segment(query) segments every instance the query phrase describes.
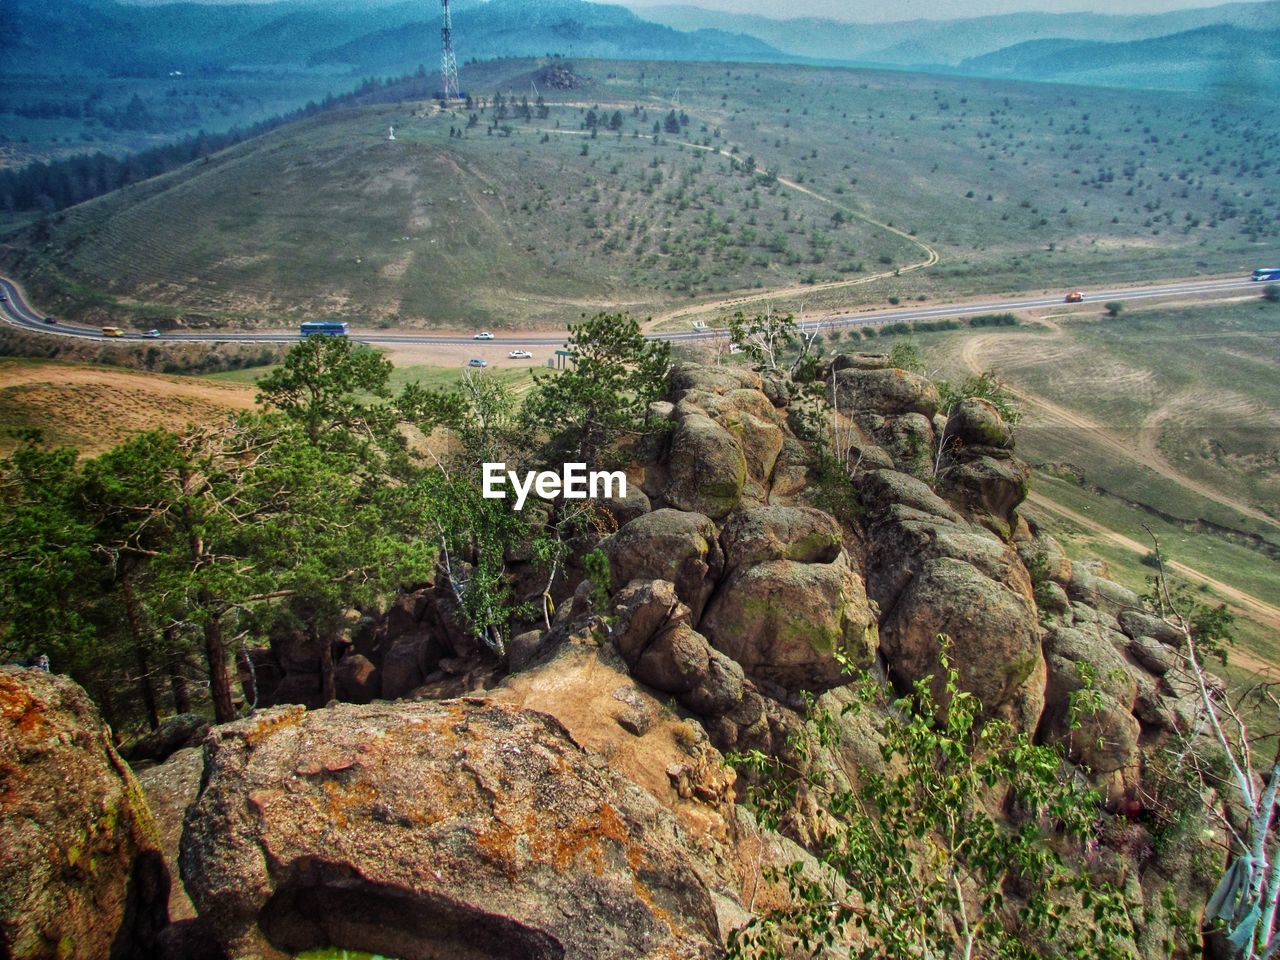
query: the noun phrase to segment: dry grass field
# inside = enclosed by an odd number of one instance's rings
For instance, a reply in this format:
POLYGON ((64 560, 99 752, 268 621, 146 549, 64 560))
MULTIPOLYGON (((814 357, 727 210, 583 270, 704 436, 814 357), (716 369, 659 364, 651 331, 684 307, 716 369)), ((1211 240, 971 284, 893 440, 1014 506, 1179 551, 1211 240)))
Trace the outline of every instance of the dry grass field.
POLYGON ((161 375, 93 365, 30 360, 4 359, 0 361, 0 454, 7 454, 17 445, 19 431, 39 430, 47 442, 73 447, 88 455, 99 454, 133 434, 157 427, 177 428, 253 407, 255 392, 251 385, 220 382, 202 378, 161 375))

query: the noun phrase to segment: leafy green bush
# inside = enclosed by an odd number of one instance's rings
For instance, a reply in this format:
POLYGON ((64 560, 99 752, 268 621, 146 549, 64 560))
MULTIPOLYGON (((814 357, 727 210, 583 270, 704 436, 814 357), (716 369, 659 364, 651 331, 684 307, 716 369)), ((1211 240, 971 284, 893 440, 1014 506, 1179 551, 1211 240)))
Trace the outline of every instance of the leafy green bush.
MULTIPOLYGON (((731 936, 729 954, 737 959, 819 955, 821 945, 862 960, 919 960, 926 957, 996 957, 1026 960, 1043 956, 1038 944, 1054 943, 1056 956, 1107 959, 1126 957, 1127 912, 1121 891, 1072 862, 1071 846, 1094 839, 1099 795, 1079 785, 1054 747, 1036 745, 1001 719, 982 720, 980 702, 960 688, 946 637, 940 637, 944 691, 941 702, 931 694, 931 677, 917 681, 910 696, 891 700, 886 685, 866 673, 857 680, 856 697, 841 713, 872 711, 880 718, 882 770, 860 770, 853 786, 812 769, 787 768, 778 758, 755 751, 731 758, 749 779, 748 795, 765 827, 776 830, 794 811, 800 783, 826 815, 817 822, 810 845, 821 867, 809 870, 799 863, 764 871, 766 879, 787 889, 789 904, 765 911, 731 936), (999 797, 1007 797, 1011 816, 996 813, 999 797), (1072 910, 1089 920, 1072 924, 1072 910)), ((801 764, 838 745, 838 726, 831 715, 812 709, 809 723, 794 745, 801 764)))
POLYGON ((937 386, 942 398, 944 412, 951 412, 962 400, 974 398, 984 399, 993 404, 1008 424, 1015 425, 1021 417, 1021 409, 1012 391, 989 370, 956 384, 946 381, 938 381, 937 386))

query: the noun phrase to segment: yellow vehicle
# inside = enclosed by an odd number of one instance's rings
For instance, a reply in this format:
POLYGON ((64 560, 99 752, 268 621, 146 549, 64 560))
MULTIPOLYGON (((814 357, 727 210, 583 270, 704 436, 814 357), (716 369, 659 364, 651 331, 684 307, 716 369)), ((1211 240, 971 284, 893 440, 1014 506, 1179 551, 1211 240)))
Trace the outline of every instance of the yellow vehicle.
POLYGON ((125 334, 117 327, 112 326, 109 326, 101 328, 101 334, 105 337, 121 337, 125 334))

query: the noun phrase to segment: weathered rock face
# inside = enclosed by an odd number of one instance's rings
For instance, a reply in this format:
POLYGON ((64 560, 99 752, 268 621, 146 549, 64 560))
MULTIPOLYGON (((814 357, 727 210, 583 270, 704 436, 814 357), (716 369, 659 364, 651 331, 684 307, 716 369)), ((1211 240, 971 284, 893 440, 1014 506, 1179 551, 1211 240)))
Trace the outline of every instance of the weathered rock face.
POLYGON ((707 416, 694 414, 682 417, 673 433, 668 482, 664 493, 668 502, 679 509, 704 514, 714 519, 723 518, 739 504, 747 476, 747 464, 740 446, 726 429, 707 416))
POLYGON ((960 443, 1006 449, 1013 448, 1013 432, 995 406, 990 401, 980 398, 962 400, 951 413, 947 421, 947 433, 960 443))
POLYGON ((963 688, 975 694, 987 710, 1006 714, 1020 729, 1033 730, 1043 705, 1044 668, 1034 607, 1021 594, 979 572, 973 566, 947 556, 925 561, 918 575, 912 579, 882 626, 882 646, 892 674, 908 683, 932 674, 935 696, 941 698, 943 681, 939 667, 939 635, 946 635, 952 642, 951 656, 963 688))
POLYGON ((741 511, 734 514, 725 524, 720 538, 729 568, 739 568, 774 560, 789 560, 804 563, 830 563, 840 556, 844 534, 839 525, 830 515, 811 507, 795 506, 774 506, 741 511))
POLYGON ((758 374, 727 369, 683 365, 671 374, 673 428, 665 470, 667 480, 662 494, 668 504, 679 509, 701 513, 718 522, 741 504, 758 505, 768 502, 774 472, 787 440, 783 416, 775 405, 786 401, 774 382, 771 401, 758 374))
POLYGON ((860 366, 849 366, 833 372, 832 403, 839 410, 868 411, 885 417, 915 412, 930 419, 940 410, 941 400, 936 387, 925 377, 905 370, 890 368, 871 369, 860 366))
POLYGON ((862 499, 866 508, 869 544, 867 591, 886 613, 881 625, 881 648, 891 674, 902 688, 925 676, 935 676, 935 694, 941 693, 938 634, 951 637, 951 655, 963 688, 976 694, 988 711, 1006 716, 1025 732, 1035 730, 1042 709, 1045 672, 1030 579, 1015 549, 984 526, 974 525, 920 481, 895 471, 871 471, 862 478, 862 499))
POLYGON ((702 514, 666 508, 643 515, 620 529, 604 543, 603 548, 609 558, 614 591, 634 580, 666 580, 673 583, 681 600, 689 604, 695 619, 699 616, 723 569, 723 557, 714 522, 702 514))
POLYGON ((177 860, 180 840, 187 810, 197 797, 204 767, 203 749, 196 747, 181 749, 163 763, 140 772, 137 777, 158 830, 158 834, 172 880, 168 907, 170 920, 175 921, 195 918, 195 911, 179 879, 177 860))
POLYGON ((837 655, 841 654, 856 666, 868 666, 876 652, 878 610, 868 601, 861 579, 850 567, 843 555, 829 563, 805 563, 780 558, 737 568, 725 579, 699 626, 716 648, 738 663, 749 676, 792 691, 821 691, 850 681, 837 655))
POLYGON ((690 865, 673 818, 648 794, 614 775, 578 746, 555 719, 478 699, 379 706, 341 706, 308 714, 300 708, 282 708, 217 730, 206 743, 208 779, 182 840, 182 870, 191 898, 234 956, 276 958, 320 945, 368 950, 412 960, 441 957, 600 958, 713 957, 720 939, 714 904, 705 883, 690 865))
POLYGON ((28 958, 149 958, 155 955, 157 935, 167 921, 169 879, 156 831, 137 782, 112 747, 102 719, 83 690, 67 678, 35 670, 0 667, 0 879, 0 942, 5 956, 28 958))

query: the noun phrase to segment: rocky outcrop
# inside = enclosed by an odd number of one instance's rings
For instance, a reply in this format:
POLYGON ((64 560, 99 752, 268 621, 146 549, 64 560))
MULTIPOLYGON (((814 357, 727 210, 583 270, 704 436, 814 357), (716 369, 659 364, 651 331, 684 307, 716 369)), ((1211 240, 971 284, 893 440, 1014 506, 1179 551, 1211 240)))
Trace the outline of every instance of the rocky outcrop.
POLYGON ((285 707, 216 730, 207 742, 207 783, 189 818, 181 855, 183 877, 194 902, 233 955, 274 958, 325 945, 414 959, 431 957, 616 958, 715 957, 720 939, 716 909, 707 884, 691 864, 674 819, 651 795, 616 776, 579 746, 553 717, 480 699, 394 705, 340 706, 317 712, 285 707))
POLYGON ((609 559, 613 590, 620 589, 632 580, 665 580, 673 583, 681 600, 690 606, 695 620, 699 617, 723 570, 724 562, 715 524, 710 518, 699 513, 665 508, 645 514, 627 524, 604 542, 603 547, 609 559))
POLYGON ((736 567, 721 585, 699 626, 716 648, 736 661, 749 676, 793 692, 822 691, 850 681, 845 662, 859 668, 870 664, 878 647, 878 610, 868 599, 861 579, 841 555, 830 563, 810 563, 781 559, 736 567))
POLYGON ((783 416, 764 391, 760 375, 717 368, 683 365, 671 372, 672 426, 663 496, 672 507, 703 514, 718 522, 741 504, 759 505, 768 501, 773 474, 786 440, 783 416))
POLYGON ((909 413, 915 413, 931 419, 941 409, 941 399, 937 389, 927 378, 915 373, 890 367, 876 368, 855 365, 833 369, 830 397, 833 406, 840 410, 889 417, 909 413))
POLYGON ((148 960, 157 953, 157 937, 167 920, 169 878, 156 829, 136 780, 112 747, 108 732, 85 692, 69 679, 37 670, 0 667, 0 875, 0 942, 5 956, 28 958, 134 958, 148 960))

